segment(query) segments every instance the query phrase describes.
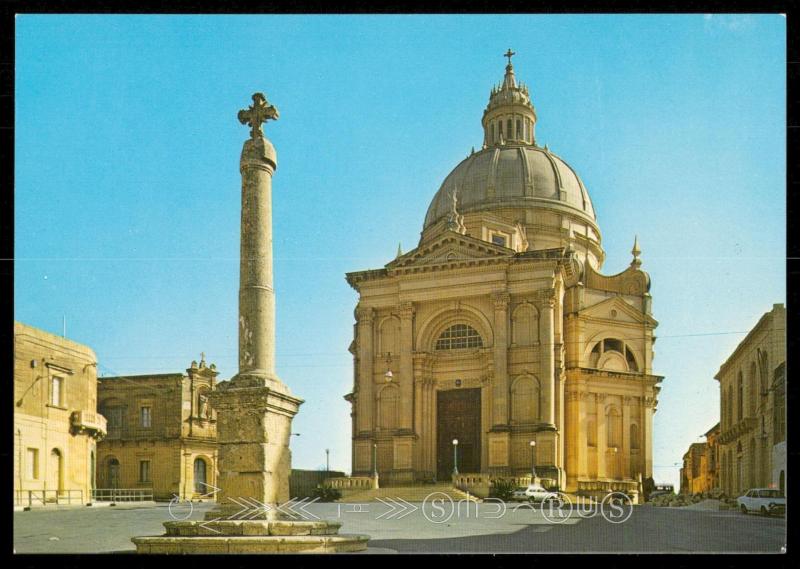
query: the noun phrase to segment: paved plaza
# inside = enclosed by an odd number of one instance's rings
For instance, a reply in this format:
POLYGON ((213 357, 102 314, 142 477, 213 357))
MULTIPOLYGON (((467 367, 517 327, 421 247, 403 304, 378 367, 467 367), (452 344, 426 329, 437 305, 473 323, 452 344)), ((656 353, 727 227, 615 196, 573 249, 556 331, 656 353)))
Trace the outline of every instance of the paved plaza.
MULTIPOLYGON (((305 508, 307 519, 319 518, 342 522, 340 533, 366 534, 372 536, 367 553, 460 553, 591 552, 667 552, 680 553, 703 552, 738 553, 755 552, 780 553, 785 543, 786 526, 784 518, 770 518, 730 511, 708 511, 679 508, 659 508, 647 505, 634 507, 628 520, 612 524, 596 512, 579 515, 576 509, 570 516, 550 521, 543 511, 509 504, 505 510, 494 504, 453 504, 446 502, 422 504, 372 502, 364 504, 315 503, 305 508)), ((158 504, 111 507, 66 507, 14 513, 14 545, 16 553, 121 553, 135 551, 130 537, 163 534, 162 522, 174 519, 201 520, 214 503, 158 504)))

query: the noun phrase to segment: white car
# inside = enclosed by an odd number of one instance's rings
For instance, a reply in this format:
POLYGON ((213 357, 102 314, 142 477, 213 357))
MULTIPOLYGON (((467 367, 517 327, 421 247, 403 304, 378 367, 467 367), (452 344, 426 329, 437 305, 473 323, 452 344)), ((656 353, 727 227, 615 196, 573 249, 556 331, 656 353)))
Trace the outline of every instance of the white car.
POLYGON ((758 512, 764 515, 770 515, 785 514, 786 502, 784 495, 778 489, 759 488, 748 490, 744 495, 737 498, 737 504, 742 513, 758 512))
POLYGON ((524 495, 528 501, 541 502, 557 498, 556 494, 547 490, 539 484, 532 484, 524 489, 524 495))
POLYGON ((528 499, 525 493, 527 489, 526 487, 517 487, 512 491, 511 499, 517 501, 527 501, 528 499))

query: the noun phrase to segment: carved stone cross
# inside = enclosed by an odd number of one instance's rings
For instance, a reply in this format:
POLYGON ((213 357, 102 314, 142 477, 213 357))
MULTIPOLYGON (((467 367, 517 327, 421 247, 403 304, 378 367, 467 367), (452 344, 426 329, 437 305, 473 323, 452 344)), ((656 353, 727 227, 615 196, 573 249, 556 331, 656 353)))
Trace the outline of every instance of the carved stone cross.
POLYGON ((261 93, 256 93, 252 95, 253 104, 248 109, 239 111, 238 118, 241 124, 250 126, 250 130, 251 138, 256 139, 263 137, 263 132, 261 124, 269 120, 276 120, 280 117, 276 107, 267 103, 265 96, 261 93))
POLYGON ((509 48, 507 52, 503 55, 508 58, 508 65, 511 65, 511 59, 514 54, 515 56, 515 52, 514 52, 509 48))

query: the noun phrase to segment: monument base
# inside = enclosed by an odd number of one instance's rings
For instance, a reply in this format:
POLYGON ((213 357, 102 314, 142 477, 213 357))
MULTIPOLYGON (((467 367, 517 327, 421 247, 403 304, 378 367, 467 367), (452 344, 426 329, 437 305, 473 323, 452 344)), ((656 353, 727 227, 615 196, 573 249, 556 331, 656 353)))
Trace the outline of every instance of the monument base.
POLYGON ((166 534, 162 536, 132 538, 138 553, 147 554, 235 554, 312 553, 358 552, 367 549, 368 535, 338 535, 341 523, 325 521, 251 520, 221 520, 217 521, 165 521, 166 534))

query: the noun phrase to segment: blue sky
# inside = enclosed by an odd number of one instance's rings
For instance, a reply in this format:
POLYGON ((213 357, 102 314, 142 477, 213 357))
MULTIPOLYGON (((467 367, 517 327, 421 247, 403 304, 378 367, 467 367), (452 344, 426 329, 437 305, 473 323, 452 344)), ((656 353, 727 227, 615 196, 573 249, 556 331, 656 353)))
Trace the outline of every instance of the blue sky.
POLYGON ((349 470, 350 407, 342 398, 352 387, 352 360, 349 353, 356 296, 343 279, 346 271, 381 267, 393 258, 400 241, 405 252, 417 244, 427 206, 447 173, 483 140, 480 119, 492 86, 502 78, 505 50, 512 46, 517 77, 528 84, 538 114, 537 137, 578 171, 595 203, 607 258, 603 271, 612 275, 628 266, 634 233, 639 235, 645 269, 651 274, 657 332, 655 372, 666 376, 655 421, 655 479, 678 483, 677 464, 686 448, 718 420, 717 369, 763 313, 785 298, 785 18, 778 15, 292 16, 23 16, 17 18, 15 189, 15 319, 59 334, 66 314, 67 336, 95 348, 104 375, 179 371, 204 351, 226 380, 236 372, 240 176, 237 161, 248 130, 235 119, 254 91, 263 91, 282 116, 265 128, 279 155, 273 196, 278 373, 305 402, 294 423, 293 462, 299 469, 324 466, 324 448, 331 448, 331 467, 349 470))

